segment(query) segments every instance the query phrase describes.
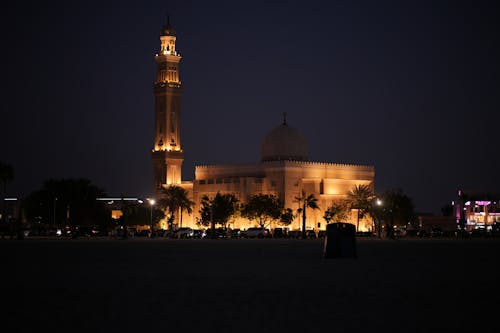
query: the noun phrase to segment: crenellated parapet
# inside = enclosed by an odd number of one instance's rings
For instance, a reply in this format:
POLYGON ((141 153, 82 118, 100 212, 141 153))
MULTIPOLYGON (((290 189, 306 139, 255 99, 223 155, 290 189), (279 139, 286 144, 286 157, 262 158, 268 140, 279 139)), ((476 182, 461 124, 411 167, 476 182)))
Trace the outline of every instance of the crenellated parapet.
POLYGON ((261 162, 264 164, 281 163, 286 166, 307 167, 321 167, 342 168, 346 168, 350 169, 355 168, 359 170, 365 170, 367 171, 374 170, 374 166, 370 165, 353 164, 341 163, 321 162, 309 161, 295 161, 289 160, 291 161, 283 161, 275 162, 277 161, 261 162))

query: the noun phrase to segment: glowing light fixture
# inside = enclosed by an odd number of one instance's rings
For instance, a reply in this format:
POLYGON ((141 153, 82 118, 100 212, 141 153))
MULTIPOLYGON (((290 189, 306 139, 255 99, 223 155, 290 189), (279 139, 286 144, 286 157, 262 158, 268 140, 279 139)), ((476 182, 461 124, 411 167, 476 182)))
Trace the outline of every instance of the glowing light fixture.
POLYGON ((151 205, 150 216, 151 232, 151 236, 153 239, 154 235, 154 231, 153 216, 153 207, 155 203, 155 200, 153 199, 149 199, 150 207, 151 205))

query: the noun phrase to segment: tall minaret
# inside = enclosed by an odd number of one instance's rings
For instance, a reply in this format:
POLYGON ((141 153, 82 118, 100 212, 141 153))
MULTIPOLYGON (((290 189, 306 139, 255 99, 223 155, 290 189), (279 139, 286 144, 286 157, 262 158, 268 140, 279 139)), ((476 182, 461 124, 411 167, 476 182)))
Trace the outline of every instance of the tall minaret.
POLYGON ((175 32, 167 18, 167 23, 163 28, 160 36, 161 46, 160 53, 155 55, 155 60, 157 64, 157 76, 154 84, 155 110, 154 148, 152 153, 154 178, 154 188, 155 194, 158 194, 163 185, 181 184, 181 170, 183 159, 183 152, 181 148, 180 133, 180 99, 182 91, 181 84, 179 77, 179 63, 181 59, 180 55, 176 50, 176 39, 175 32))

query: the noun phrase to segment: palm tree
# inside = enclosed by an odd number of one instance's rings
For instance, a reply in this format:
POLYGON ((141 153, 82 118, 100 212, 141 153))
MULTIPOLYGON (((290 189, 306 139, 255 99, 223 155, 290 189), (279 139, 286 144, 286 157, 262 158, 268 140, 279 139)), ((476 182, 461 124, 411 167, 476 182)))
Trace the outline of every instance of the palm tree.
POLYGON ((359 229, 359 223, 360 217, 368 211, 370 207, 371 199, 373 197, 373 193, 370 185, 355 185, 353 189, 348 192, 347 197, 347 201, 351 209, 357 209, 357 220, 356 231, 360 230, 359 229))
POLYGON ((180 209, 180 223, 182 223, 182 210, 186 209, 190 215, 192 211, 192 207, 194 204, 188 197, 188 192, 181 187, 174 185, 170 185, 170 186, 162 188, 161 192, 164 197, 160 199, 158 204, 162 209, 167 210, 170 214, 168 221, 169 229, 172 229, 172 225, 175 219, 175 215, 180 209))
POLYGON ((297 197, 295 197, 295 202, 297 202, 302 205, 301 209, 302 215, 302 238, 305 238, 306 228, 306 208, 319 209, 319 207, 317 203, 318 199, 312 194, 307 195, 305 191, 303 190, 302 189, 301 195, 297 197))
POLYGON ((186 196, 185 200, 181 200, 180 205, 180 227, 182 227, 183 211, 184 210, 186 210, 189 216, 192 212, 192 208, 195 204, 195 203, 187 198, 187 191, 183 190, 186 192, 186 196))
POLYGON ((346 203, 343 201, 332 201, 332 202, 329 207, 325 210, 323 217, 327 224, 331 222, 340 222, 345 221, 348 217, 348 211, 346 203))

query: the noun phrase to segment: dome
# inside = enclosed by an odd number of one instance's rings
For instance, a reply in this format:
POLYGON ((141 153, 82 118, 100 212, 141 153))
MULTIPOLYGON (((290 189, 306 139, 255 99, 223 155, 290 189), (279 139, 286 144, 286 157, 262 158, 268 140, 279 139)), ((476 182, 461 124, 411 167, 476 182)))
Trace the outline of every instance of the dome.
POLYGON ((285 122, 267 134, 262 143, 262 161, 292 160, 301 161, 307 161, 307 141, 303 135, 297 130, 289 126, 285 122))

